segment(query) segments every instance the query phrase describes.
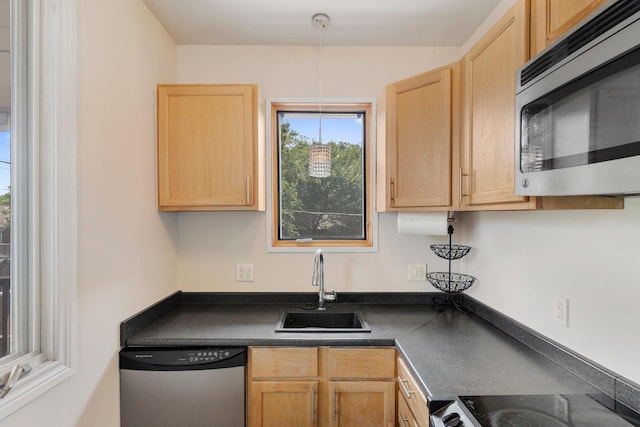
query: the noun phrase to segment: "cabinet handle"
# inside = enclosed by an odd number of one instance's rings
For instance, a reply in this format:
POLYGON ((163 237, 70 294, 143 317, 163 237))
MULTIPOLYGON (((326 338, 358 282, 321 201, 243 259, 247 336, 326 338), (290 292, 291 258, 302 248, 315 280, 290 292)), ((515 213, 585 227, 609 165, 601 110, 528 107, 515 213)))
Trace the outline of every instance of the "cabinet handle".
POLYGON ((463 195, 464 196, 468 196, 468 194, 464 194, 463 191, 463 177, 469 177, 469 174, 463 172, 462 168, 459 169, 460 174, 459 185, 459 201, 462 202, 463 195))
POLYGON ((245 190, 246 196, 246 204, 249 205, 250 203, 250 177, 248 176, 246 176, 246 186, 245 190))
POLYGON ((315 422, 315 401, 316 397, 315 396, 315 388, 312 388, 311 408, 311 424, 314 424, 315 422))
POLYGON ((332 419, 334 423, 335 423, 337 415, 337 409, 338 411, 337 404, 337 393, 334 389, 333 396, 333 410, 332 419))
POLYGON ((410 390, 405 384, 406 382, 408 385, 408 380, 402 378, 398 376, 398 380, 400 385, 403 390, 404 393, 407 398, 407 399, 411 399, 411 395, 416 393, 415 392, 415 391, 410 390))
POLYGON ((400 414, 400 420, 403 426, 408 426, 410 427, 409 420, 409 419, 404 416, 405 415, 400 414))
POLYGON ((394 205, 395 203, 394 195, 395 187, 394 182, 394 178, 390 178, 390 201, 391 205, 394 205))

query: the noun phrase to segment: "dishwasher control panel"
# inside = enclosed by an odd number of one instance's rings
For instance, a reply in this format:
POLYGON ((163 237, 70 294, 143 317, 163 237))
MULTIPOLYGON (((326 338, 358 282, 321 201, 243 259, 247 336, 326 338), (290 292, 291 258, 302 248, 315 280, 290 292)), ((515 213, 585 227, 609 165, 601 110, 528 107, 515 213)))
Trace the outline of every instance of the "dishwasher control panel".
MULTIPOLYGON (((207 362, 212 361, 217 361, 226 359, 230 357, 232 352, 229 350, 210 350, 196 351, 188 353, 188 357, 189 363, 207 362)), ((183 357, 179 360, 182 361, 183 357)))
POLYGON ((156 366, 158 370, 169 370, 170 368, 183 367, 193 369, 204 368, 209 369, 219 367, 237 366, 246 364, 246 348, 242 347, 200 347, 186 348, 125 348, 120 353, 120 367, 126 369, 139 369, 138 365, 145 365, 147 370, 152 366, 156 366))

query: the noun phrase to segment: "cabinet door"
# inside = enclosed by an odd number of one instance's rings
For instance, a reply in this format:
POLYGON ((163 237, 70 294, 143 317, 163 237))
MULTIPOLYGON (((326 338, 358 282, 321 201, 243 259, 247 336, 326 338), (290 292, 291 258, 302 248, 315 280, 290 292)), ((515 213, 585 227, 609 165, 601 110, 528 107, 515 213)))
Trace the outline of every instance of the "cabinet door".
POLYGON ((445 67, 387 86, 386 91, 387 147, 387 208, 398 211, 404 208, 433 207, 452 208, 452 67, 445 67))
POLYGON ((318 408, 317 401, 318 381, 253 381, 251 388, 249 415, 249 427, 300 427, 317 425, 317 412, 318 408))
POLYGON ((532 20, 531 30, 532 34, 532 55, 541 51, 563 34, 596 10, 596 9, 605 4, 607 0, 532 0, 531 16, 532 20))
POLYGON ((516 70, 528 59, 528 0, 519 0, 498 22, 469 52, 465 57, 464 65, 465 81, 465 118, 463 174, 466 179, 466 205, 474 205, 474 211, 480 205, 519 202, 527 202, 528 198, 515 195, 514 175, 515 159, 515 84, 516 70))
POLYGON ((372 427, 390 427, 394 425, 395 419, 395 400, 394 395, 395 387, 393 381, 329 381, 330 410, 329 425, 336 427, 359 427, 363 426, 372 427))
POLYGON ((159 85, 157 92, 158 179, 158 201, 160 210, 209 210, 224 209, 245 210, 257 208, 256 182, 257 152, 256 124, 257 106, 255 85, 159 85))

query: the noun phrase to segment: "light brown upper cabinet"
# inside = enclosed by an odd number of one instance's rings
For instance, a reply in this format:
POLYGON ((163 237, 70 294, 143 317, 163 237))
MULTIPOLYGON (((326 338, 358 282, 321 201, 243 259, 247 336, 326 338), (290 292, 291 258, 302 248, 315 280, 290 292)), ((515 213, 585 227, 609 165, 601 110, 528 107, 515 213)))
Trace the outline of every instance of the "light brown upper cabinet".
POLYGON ((530 33, 529 18, 530 0, 519 0, 507 12, 471 49, 463 59, 464 100, 463 105, 463 134, 460 163, 461 185, 461 210, 576 209, 620 209, 624 207, 624 199, 592 196, 552 197, 528 197, 515 195, 515 96, 517 71, 529 58, 530 33))
POLYGON ((257 210, 259 206, 257 162, 258 153, 257 132, 257 85, 157 85, 158 205, 160 210, 174 211, 205 210, 257 210))
POLYGON ((605 4, 607 0, 531 0, 531 46, 532 54, 537 54, 563 34, 596 10, 598 8, 605 4))
POLYGON ((463 190, 463 203, 473 210, 482 205, 492 205, 496 208, 510 208, 513 204, 528 203, 529 197, 515 196, 514 170, 515 164, 514 130, 515 126, 515 100, 516 70, 529 59, 528 1, 520 0, 478 41, 464 57, 464 136, 461 166, 463 190))
POLYGON ((453 170, 457 167, 458 141, 459 71, 459 65, 455 63, 387 86, 385 95, 386 107, 386 157, 385 184, 379 188, 379 196, 385 200, 385 210, 452 210, 456 208, 457 199, 454 195, 453 170))

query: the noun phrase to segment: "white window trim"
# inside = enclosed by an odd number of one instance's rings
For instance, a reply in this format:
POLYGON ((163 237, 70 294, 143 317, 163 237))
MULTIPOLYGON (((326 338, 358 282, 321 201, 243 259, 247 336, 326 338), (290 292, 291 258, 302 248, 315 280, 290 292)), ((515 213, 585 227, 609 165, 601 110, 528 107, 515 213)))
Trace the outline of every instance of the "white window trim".
POLYGON ((377 118, 376 109, 376 99, 372 98, 266 98, 265 120, 266 140, 266 175, 267 187, 266 236, 267 252, 280 253, 300 253, 315 252, 319 247, 289 246, 273 246, 272 229, 274 210, 272 176, 273 171, 272 162, 274 154, 272 148, 272 128, 273 124, 271 118, 272 104, 289 103, 310 103, 353 104, 366 103, 371 104, 371 116, 368 121, 368 129, 370 140, 370 154, 368 167, 370 171, 370 193, 366 196, 371 198, 372 236, 372 246, 343 246, 335 247, 327 246, 322 248, 323 252, 363 253, 378 252, 378 214, 376 210, 376 148, 377 144, 376 137, 377 118))
MULTIPOLYGON (((0 420, 43 394, 72 375, 76 364, 75 357, 77 270, 77 206, 76 181, 77 85, 76 0, 32 0, 30 11, 13 7, 14 22, 28 20, 29 73, 23 63, 12 64, 14 79, 27 79, 16 82, 15 87, 24 88, 27 83, 33 89, 29 91, 28 107, 21 110, 30 118, 26 131, 31 141, 33 171, 28 175, 14 175, 15 179, 22 180, 34 190, 27 200, 17 200, 13 203, 31 203, 33 215, 29 222, 30 249, 19 261, 28 275, 31 307, 39 307, 38 313, 29 312, 30 322, 21 322, 17 327, 28 328, 28 343, 20 344, 34 351, 4 362, 0 367, 1 376, 17 363, 29 363, 32 368, 0 402, 0 420)), ((23 40, 15 40, 12 49, 24 49, 23 40)), ((12 129, 20 129, 15 113, 12 117, 12 129)), ((12 162, 25 152, 12 153, 12 162)))

